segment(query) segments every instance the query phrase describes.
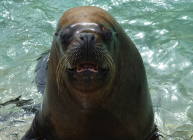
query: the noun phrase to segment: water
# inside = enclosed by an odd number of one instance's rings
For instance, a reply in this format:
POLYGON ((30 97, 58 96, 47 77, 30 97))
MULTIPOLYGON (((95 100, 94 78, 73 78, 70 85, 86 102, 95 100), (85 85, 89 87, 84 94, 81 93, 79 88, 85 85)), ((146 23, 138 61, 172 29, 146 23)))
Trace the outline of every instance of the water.
POLYGON ((14 103, 8 103, 4 106, 0 105, 0 135, 0 140, 15 140, 20 139, 29 127, 34 116, 34 112, 30 107, 41 102, 42 96, 37 91, 36 87, 32 82, 34 78, 34 71, 37 63, 37 59, 40 55, 51 47, 52 38, 54 34, 57 22, 63 13, 67 10, 74 7, 86 5, 92 5, 100 7, 109 12, 121 25, 136 45, 143 58, 147 74, 151 94, 154 106, 155 117, 155 121, 160 131, 165 137, 166 140, 174 140, 193 139, 193 73, 193 4, 191 0, 146 0, 142 1, 138 0, 66 0, 61 1, 57 0, 0 0, 0 104, 6 103, 7 101, 14 100, 14 103))

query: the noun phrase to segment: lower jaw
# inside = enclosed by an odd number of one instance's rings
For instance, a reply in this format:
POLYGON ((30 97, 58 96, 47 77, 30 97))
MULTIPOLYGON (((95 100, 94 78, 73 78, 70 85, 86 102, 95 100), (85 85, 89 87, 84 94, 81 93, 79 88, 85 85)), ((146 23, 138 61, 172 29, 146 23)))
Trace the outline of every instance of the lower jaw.
POLYGON ((100 78, 96 80, 92 80, 91 78, 84 78, 82 77, 81 79, 77 79, 75 78, 69 79, 69 83, 71 87, 79 91, 87 92, 100 89, 101 88, 106 84, 104 83, 106 83, 104 78, 100 78))
POLYGON ((74 88, 78 90, 84 91, 88 91, 95 90, 98 88, 100 88, 106 83, 107 73, 108 75, 108 70, 104 72, 94 72, 87 70, 80 73, 70 71, 72 72, 68 72, 67 70, 68 79, 68 81, 71 85, 73 89, 74 88))

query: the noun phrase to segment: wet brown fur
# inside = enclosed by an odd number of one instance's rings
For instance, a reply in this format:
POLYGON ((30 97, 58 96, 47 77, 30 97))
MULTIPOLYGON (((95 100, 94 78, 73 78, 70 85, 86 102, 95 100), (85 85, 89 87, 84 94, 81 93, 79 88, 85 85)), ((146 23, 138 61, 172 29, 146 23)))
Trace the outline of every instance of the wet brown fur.
POLYGON ((43 132, 39 132, 45 137, 58 140, 62 139, 69 140, 79 140, 81 139, 88 140, 96 138, 101 140, 105 139, 118 140, 144 140, 154 129, 154 118, 151 99, 148 88, 148 85, 145 71, 142 59, 134 44, 116 20, 108 13, 100 8, 87 6, 89 7, 79 7, 71 9, 64 13, 60 20, 59 20, 55 35, 53 39, 49 61, 47 75, 47 82, 43 100, 42 107, 39 112, 40 123, 39 125, 43 132), (60 43, 57 39, 59 32, 63 27, 76 23, 82 23, 80 22, 102 24, 113 29, 118 35, 114 37, 114 43, 109 51, 116 68, 113 81, 107 91, 105 86, 85 94, 84 92, 74 89, 72 84, 71 86, 66 78, 59 91, 57 81, 57 68, 65 50, 60 47, 60 43))

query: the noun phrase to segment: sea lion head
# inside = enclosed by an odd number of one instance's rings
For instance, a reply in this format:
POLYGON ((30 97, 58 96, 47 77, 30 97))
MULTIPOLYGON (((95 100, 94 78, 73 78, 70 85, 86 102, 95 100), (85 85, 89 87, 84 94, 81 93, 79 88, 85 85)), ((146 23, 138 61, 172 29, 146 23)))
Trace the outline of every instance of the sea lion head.
POLYGON ((103 89, 107 90, 110 85, 111 85, 116 73, 116 67, 117 55, 119 50, 116 48, 118 45, 116 40, 118 35, 114 26, 117 22, 105 11, 99 8, 95 7, 80 7, 71 9, 64 13, 64 14, 59 21, 53 42, 54 42, 55 55, 57 55, 58 60, 57 64, 56 73, 57 82, 60 89, 64 84, 77 90, 82 91, 89 91, 103 89))

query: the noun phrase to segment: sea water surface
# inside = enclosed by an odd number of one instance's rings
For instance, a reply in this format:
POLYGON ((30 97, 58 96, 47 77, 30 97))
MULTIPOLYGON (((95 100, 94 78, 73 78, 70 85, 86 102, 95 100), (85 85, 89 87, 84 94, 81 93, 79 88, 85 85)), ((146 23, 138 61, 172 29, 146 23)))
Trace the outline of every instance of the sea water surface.
POLYGON ((78 6, 91 5, 100 7, 109 12, 120 24, 136 45, 142 56, 146 70, 151 95, 154 107, 155 121, 161 134, 163 135, 165 140, 193 140, 193 47, 193 0, 0 0, 0 140, 20 140, 29 127, 37 110, 31 108, 31 106, 41 103, 42 99, 42 95, 37 90, 33 80, 35 75, 34 72, 38 57, 51 47, 52 39, 54 35, 57 23, 64 12, 69 9, 78 6))

